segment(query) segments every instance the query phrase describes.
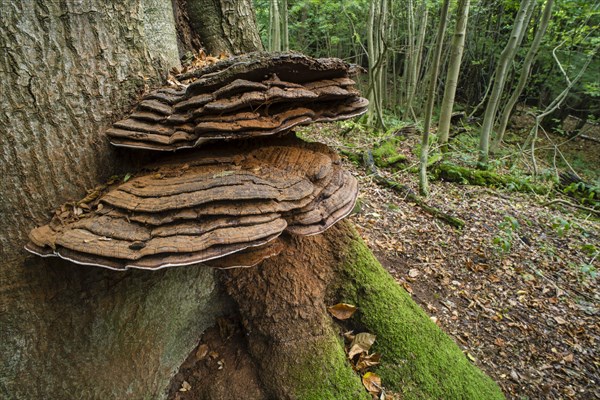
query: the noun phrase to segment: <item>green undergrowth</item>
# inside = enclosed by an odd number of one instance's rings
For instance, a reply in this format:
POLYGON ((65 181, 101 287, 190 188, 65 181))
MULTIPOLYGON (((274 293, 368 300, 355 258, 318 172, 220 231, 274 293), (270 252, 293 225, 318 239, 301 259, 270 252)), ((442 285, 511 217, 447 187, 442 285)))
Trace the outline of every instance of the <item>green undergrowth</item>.
POLYGON ((334 295, 341 301, 357 305, 359 310, 353 318, 364 330, 375 334, 377 338, 373 351, 382 354, 382 364, 374 371, 381 376, 384 387, 401 393, 403 399, 480 399, 484 400, 505 399, 496 383, 469 361, 452 339, 440 330, 425 313, 382 267, 356 233, 339 276, 339 282, 333 290, 334 295))
POLYGON ((370 400, 371 398, 362 385, 360 378, 351 368, 346 356, 341 340, 332 332, 316 340, 312 345, 308 344, 303 350, 304 355, 298 358, 298 363, 291 366, 288 374, 294 381, 296 399, 307 400, 370 400))
POLYGON ((402 140, 402 137, 393 137, 380 143, 372 149, 373 158, 376 165, 381 168, 391 168, 395 169, 398 165, 407 162, 407 156, 398 153, 398 149, 402 140))
POLYGON ((550 191, 548 187, 542 185, 531 183, 526 177, 518 177, 508 174, 501 174, 497 172, 488 170, 481 170, 462 166, 447 162, 441 162, 431 166, 429 171, 433 178, 457 183, 498 188, 506 188, 514 191, 525 192, 532 192, 540 194, 544 194, 550 191))

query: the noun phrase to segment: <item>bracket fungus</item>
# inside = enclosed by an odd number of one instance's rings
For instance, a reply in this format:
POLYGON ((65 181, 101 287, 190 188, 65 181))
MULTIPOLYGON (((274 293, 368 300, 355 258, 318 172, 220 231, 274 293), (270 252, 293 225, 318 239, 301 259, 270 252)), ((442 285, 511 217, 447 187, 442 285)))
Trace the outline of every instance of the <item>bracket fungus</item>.
POLYGON ((319 122, 343 120, 362 114, 366 111, 369 102, 353 87, 355 83, 350 77, 353 70, 345 63, 337 59, 316 59, 298 54, 286 53, 282 54, 257 53, 226 60, 192 73, 178 75, 179 80, 192 82, 184 89, 162 88, 147 93, 128 117, 115 123, 106 133, 112 145, 155 150, 174 150, 199 146, 207 141, 223 139, 236 139, 270 135, 287 131, 296 126, 319 122))
POLYGON ((344 119, 365 112, 367 103, 352 87, 354 83, 348 76, 349 66, 337 59, 318 60, 295 54, 261 54, 231 58, 196 72, 186 90, 158 89, 145 96, 128 118, 118 122, 107 132, 112 144, 132 147, 171 150, 196 146, 207 139, 215 142, 200 149, 164 158, 125 181, 100 186, 80 202, 64 205, 56 212, 50 223, 31 230, 26 250, 41 256, 57 256, 79 264, 99 266, 117 270, 132 268, 153 270, 168 267, 201 263, 213 267, 224 268, 253 266, 280 252, 283 246, 279 239, 282 234, 313 235, 322 232, 352 211, 358 192, 356 179, 341 167, 340 158, 324 144, 303 142, 292 135, 282 135, 294 126, 311 122, 344 119), (229 142, 214 139, 244 139, 234 146, 229 142), (280 134, 262 139, 255 136, 280 134))

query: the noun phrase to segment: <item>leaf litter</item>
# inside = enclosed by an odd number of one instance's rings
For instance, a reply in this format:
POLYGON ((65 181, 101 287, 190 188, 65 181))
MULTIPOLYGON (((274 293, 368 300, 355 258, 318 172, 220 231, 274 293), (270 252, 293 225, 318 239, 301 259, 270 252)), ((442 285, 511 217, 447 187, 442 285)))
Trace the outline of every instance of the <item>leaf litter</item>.
MULTIPOLYGON (((351 217, 362 237, 398 283, 405 288, 439 326, 459 344, 467 358, 496 380, 508 398, 581 399, 600 399, 600 290, 596 273, 600 266, 600 224, 588 215, 560 207, 551 208, 542 206, 544 199, 527 194, 440 182, 430 182, 431 192, 428 202, 442 211, 458 216, 467 223, 461 232, 438 221, 413 204, 408 203, 390 190, 377 186, 362 167, 345 160, 346 166, 359 180, 361 191, 356 212, 351 217), (508 217, 518 222, 510 227, 512 239, 509 251, 502 251, 500 238, 508 217)), ((354 131, 353 136, 341 137, 335 127, 314 125, 300 133, 308 139, 320 141, 340 150, 373 148, 376 138, 354 131)), ((382 174, 418 191, 416 176, 404 171, 392 173, 382 168, 382 174)), ((415 134, 407 136, 398 152, 407 155, 410 166, 418 162, 412 150, 421 139, 415 134)))

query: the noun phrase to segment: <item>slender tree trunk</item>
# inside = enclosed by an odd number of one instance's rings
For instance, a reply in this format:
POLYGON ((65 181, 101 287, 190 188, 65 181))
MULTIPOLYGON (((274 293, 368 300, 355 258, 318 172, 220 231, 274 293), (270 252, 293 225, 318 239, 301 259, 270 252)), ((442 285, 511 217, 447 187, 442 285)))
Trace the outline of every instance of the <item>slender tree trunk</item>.
POLYGON ((447 74, 443 99, 441 105, 440 117, 438 127, 438 140, 442 150, 446 152, 451 118, 462 58, 465 40, 469 9, 470 0, 460 0, 457 7, 456 27, 451 46, 451 51, 447 74))
MULTIPOLYGON (((422 0, 419 10, 419 31, 417 35, 414 39, 409 36, 411 43, 411 54, 407 68, 407 74, 408 88, 405 103, 406 101, 406 109, 404 117, 405 119, 411 117, 416 120, 416 115, 413 107, 416 88, 419 83, 419 78, 421 73, 423 52, 428 18, 428 10, 426 2, 422 0)), ((410 10, 411 15, 414 13, 410 10)))
POLYGON ((503 109, 501 117, 498 126, 496 136, 493 141, 492 149, 498 148, 503 139, 509 119, 514 107, 518 100, 528 80, 532 65, 536 57, 543 37, 548 27, 552 12, 553 0, 547 0, 540 22, 537 25, 537 30, 534 38, 526 56, 521 70, 518 83, 503 109))
POLYGON ((367 114, 367 122, 369 126, 373 126, 374 116, 376 111, 375 78, 376 54, 376 38, 374 30, 375 28, 375 16, 377 7, 376 5, 377 1, 372 1, 370 4, 367 28, 367 44, 369 72, 369 89, 368 93, 369 107, 367 114))
POLYGON ((497 111, 510 65, 514 57, 522 39, 535 4, 535 0, 521 0, 519 11, 515 20, 509 41, 500 56, 494 76, 494 84, 486 108, 480 136, 479 155, 479 162, 487 165, 489 153, 489 145, 491 133, 494 126, 497 111))
POLYGON ((288 0, 281 0, 282 23, 282 29, 281 27, 282 35, 282 50, 289 51, 289 37, 288 14, 288 0))
POLYGON ((269 51, 281 51, 282 47, 281 38, 281 15, 279 5, 279 0, 270 0, 270 18, 269 41, 269 51))
POLYGON ((437 79, 441 57, 445 32, 447 23, 447 17, 450 0, 444 0, 440 12, 440 21, 437 34, 435 50, 433 56, 429 86, 427 90, 427 100, 424 119, 424 127, 422 137, 420 160, 420 168, 419 181, 420 191, 422 195, 427 196, 429 191, 428 188, 428 181, 426 172, 429 150, 429 133, 433 111, 437 79))

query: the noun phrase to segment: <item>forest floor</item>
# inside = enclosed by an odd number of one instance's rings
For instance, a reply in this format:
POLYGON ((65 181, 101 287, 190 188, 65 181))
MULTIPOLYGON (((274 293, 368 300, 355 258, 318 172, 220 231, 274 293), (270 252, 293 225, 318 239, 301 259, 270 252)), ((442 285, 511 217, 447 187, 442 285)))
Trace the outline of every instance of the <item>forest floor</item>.
MULTIPOLYGON (((453 228, 387 188, 379 186, 362 166, 346 160, 346 166, 360 181, 359 211, 351 216, 364 239, 399 284, 403 286, 441 328, 455 339, 467 357, 499 383, 509 399, 600 399, 600 288, 596 274, 600 266, 600 222, 589 213, 559 204, 544 206, 547 196, 444 182, 432 182, 428 204, 465 221, 463 230, 453 228)), ((344 137, 344 128, 318 124, 301 133, 304 138, 323 142, 341 151, 358 151, 371 148, 383 138, 353 131, 344 137)), ((567 154, 578 154, 584 165, 599 168, 600 143, 577 139, 570 142, 567 154)), ((416 148, 421 137, 414 131, 405 135, 396 150, 407 157, 408 166, 417 164, 416 148)), ((417 193, 417 175, 413 172, 380 169, 381 174, 411 188, 417 193)), ((512 129, 526 132, 526 119, 512 129)), ((543 138, 540 147, 548 147, 551 138, 543 138)))

